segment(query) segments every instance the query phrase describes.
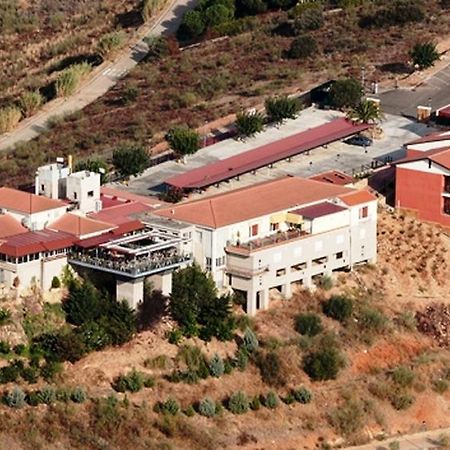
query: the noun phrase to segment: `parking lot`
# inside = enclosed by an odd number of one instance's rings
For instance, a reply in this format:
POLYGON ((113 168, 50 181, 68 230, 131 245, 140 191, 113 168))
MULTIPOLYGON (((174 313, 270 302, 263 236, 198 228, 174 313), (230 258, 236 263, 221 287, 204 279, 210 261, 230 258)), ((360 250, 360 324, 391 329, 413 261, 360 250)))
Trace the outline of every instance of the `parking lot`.
MULTIPOLYGON (((251 173, 240 176, 239 179, 221 183, 219 187, 212 187, 207 190, 211 193, 249 185, 254 183, 276 178, 287 174, 306 177, 333 169, 337 169, 349 174, 361 171, 362 166, 370 165, 373 160, 383 161, 385 157, 391 157, 395 160, 400 158, 404 155, 403 144, 433 131, 433 129, 403 117, 387 115, 382 124, 384 134, 382 138, 374 141, 373 145, 366 148, 349 145, 343 142, 336 142, 325 147, 318 148, 292 158, 290 162, 280 161, 271 168, 266 167, 257 170, 255 175, 251 173)), ((146 195, 161 192, 163 182, 169 177, 243 152, 283 138, 327 122, 342 115, 341 113, 308 108, 302 112, 298 118, 288 121, 279 128, 271 127, 254 137, 243 142, 230 139, 203 149, 189 158, 186 164, 179 162, 169 161, 148 169, 140 176, 132 179, 127 186, 120 186, 135 193, 146 195)))

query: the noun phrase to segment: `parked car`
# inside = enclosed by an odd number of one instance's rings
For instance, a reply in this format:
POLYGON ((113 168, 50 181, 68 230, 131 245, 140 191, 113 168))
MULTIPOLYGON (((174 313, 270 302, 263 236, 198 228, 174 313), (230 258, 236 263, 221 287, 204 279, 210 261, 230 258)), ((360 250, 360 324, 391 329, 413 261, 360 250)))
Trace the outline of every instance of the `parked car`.
POLYGON ((371 146, 373 142, 372 139, 362 135, 355 135, 343 141, 347 144, 357 146, 366 147, 371 146))

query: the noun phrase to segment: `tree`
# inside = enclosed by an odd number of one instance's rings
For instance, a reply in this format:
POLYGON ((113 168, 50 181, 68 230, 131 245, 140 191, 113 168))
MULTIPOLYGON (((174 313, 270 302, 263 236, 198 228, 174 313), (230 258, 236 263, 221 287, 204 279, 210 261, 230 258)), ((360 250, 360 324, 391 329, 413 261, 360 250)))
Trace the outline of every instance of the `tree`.
POLYGON ((293 40, 287 53, 288 58, 293 59, 305 59, 310 57, 318 51, 316 40, 312 36, 308 35, 301 35, 293 40))
POLYGON ((422 70, 433 66, 436 61, 439 60, 439 54, 434 43, 429 41, 422 43, 416 43, 410 52, 410 55, 412 59, 414 66, 418 66, 420 70, 422 70))
POLYGON ((306 355, 303 361, 303 370, 309 375, 312 380, 317 381, 327 380, 336 378, 339 371, 343 366, 344 362, 342 357, 337 349, 332 347, 327 347, 306 355))
POLYGON ((294 24, 294 29, 297 35, 302 32, 317 30, 321 28, 324 24, 324 19, 322 10, 319 8, 309 8, 304 10, 299 17, 295 19, 294 24))
POLYGON ((233 19, 234 14, 233 10, 228 8, 224 5, 219 3, 220 4, 214 4, 210 6, 205 10, 204 15, 206 22, 208 26, 213 27, 229 21, 233 19))
POLYGON ((338 80, 332 85, 330 89, 329 95, 330 105, 338 109, 351 108, 356 107, 361 101, 363 93, 363 88, 360 82, 352 78, 338 80))
POLYGON ((267 116, 268 121, 273 123, 280 124, 286 119, 294 119, 301 108, 301 102, 296 98, 290 98, 286 96, 279 97, 272 97, 268 98, 265 102, 265 108, 267 116))
POLYGON ((177 271, 173 274, 172 291, 170 298, 170 310, 173 318, 177 321, 185 335, 190 336, 198 335, 205 340, 210 340, 213 336, 223 340, 228 340, 232 338, 232 333, 235 327, 235 321, 231 311, 230 298, 227 296, 218 297, 214 281, 210 274, 204 273, 197 264, 196 264, 177 271))
POLYGON ((350 298, 340 295, 334 295, 327 301, 322 304, 322 308, 325 315, 341 322, 345 322, 352 316, 353 310, 353 302, 350 298))
POLYGON ((205 28, 205 24, 203 16, 201 12, 194 10, 185 13, 182 19, 182 21, 177 31, 177 38, 181 41, 186 41, 197 38, 204 32, 205 28))
POLYGON ((255 15, 260 14, 267 11, 268 4, 263 0, 236 0, 236 12, 238 16, 255 15))
POLYGON ((366 124, 379 122, 381 119, 381 112, 379 106, 375 102, 367 100, 362 100, 357 106, 353 108, 348 112, 347 117, 351 120, 366 124))
POLYGON ((100 173, 101 177, 101 184, 107 183, 107 170, 108 168, 106 163, 103 159, 99 158, 87 158, 89 159, 78 161, 75 165, 75 171, 81 171, 86 170, 91 172, 100 173))
POLYGON ((135 176, 143 172, 149 166, 149 157, 147 152, 143 147, 131 145, 122 145, 113 151, 113 159, 112 157, 113 165, 121 176, 126 177, 135 176))
POLYGON ((181 156, 195 154, 193 153, 197 152, 200 146, 200 137, 198 133, 194 130, 190 129, 186 127, 176 127, 178 128, 173 128, 166 134, 165 139, 169 143, 170 147, 176 154, 181 156))
POLYGON ((264 124, 265 119, 263 114, 258 112, 241 112, 237 114, 235 123, 239 137, 251 137, 263 130, 264 124))

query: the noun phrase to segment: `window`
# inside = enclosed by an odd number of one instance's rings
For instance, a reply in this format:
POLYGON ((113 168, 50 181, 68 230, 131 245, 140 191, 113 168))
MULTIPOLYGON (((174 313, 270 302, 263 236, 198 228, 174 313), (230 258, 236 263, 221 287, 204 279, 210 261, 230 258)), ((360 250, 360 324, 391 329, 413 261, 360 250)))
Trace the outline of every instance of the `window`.
POLYGON ((337 252, 335 255, 336 259, 342 259, 343 257, 343 252, 341 251, 342 252, 337 252))
POLYGON ((368 207, 366 206, 359 209, 359 219, 367 218, 368 216, 368 207))
POLYGON ((76 201, 77 197, 77 193, 75 191, 73 194, 73 197, 76 201))
POLYGON ((45 185, 43 184, 41 184, 41 191, 45 191, 45 185))
POLYGON ((444 179, 444 192, 446 193, 450 193, 450 176, 445 176, 444 179))
POLYGON ((202 243, 203 237, 203 235, 201 231, 196 231, 196 240, 200 243, 202 243))
POLYGON ((87 196, 91 198, 94 197, 94 191, 88 191, 87 196))
POLYGON ((270 226, 271 231, 275 231, 279 230, 279 223, 271 223, 270 226))
POLYGON ((301 271, 307 268, 307 263, 305 262, 303 262, 292 266, 291 267, 291 272, 301 271))
POLYGON ((206 257, 206 265, 207 269, 210 269, 211 267, 212 259, 210 257, 206 257))
POLYGON ((450 198, 446 197, 445 196, 444 201, 443 210, 444 214, 450 215, 450 198))
POLYGON ((284 268, 282 269, 278 269, 276 272, 276 276, 278 277, 286 275, 286 269, 284 268))
POLYGON ((225 265, 225 256, 220 257, 216 258, 216 265, 217 267, 221 267, 221 266, 225 265))
POLYGON ((257 224, 250 226, 250 236, 253 237, 258 235, 258 226, 257 224))

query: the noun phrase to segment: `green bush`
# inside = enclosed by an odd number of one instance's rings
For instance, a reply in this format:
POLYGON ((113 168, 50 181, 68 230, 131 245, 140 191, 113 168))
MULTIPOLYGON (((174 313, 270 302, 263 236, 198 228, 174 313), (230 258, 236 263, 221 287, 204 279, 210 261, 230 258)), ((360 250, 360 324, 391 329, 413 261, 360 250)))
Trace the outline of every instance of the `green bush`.
POLYGON ((203 34, 205 27, 205 22, 202 13, 198 11, 192 10, 194 11, 189 11, 184 14, 182 21, 177 31, 177 38, 181 41, 188 41, 196 38, 203 34))
POLYGON ((249 405, 251 410, 255 411, 260 409, 261 407, 261 401, 259 395, 255 395, 251 400, 249 405))
POLYGON ((180 407, 178 402, 174 399, 170 397, 167 401, 162 404, 161 409, 162 413, 174 416, 180 411, 180 407))
POLYGON ((438 393, 440 394, 444 394, 447 391, 449 387, 449 383, 446 380, 440 379, 433 381, 433 390, 438 393))
POLYGON ((141 390, 144 386, 144 378, 143 374, 134 369, 125 375, 121 375, 117 377, 114 381, 113 385, 113 389, 119 392, 124 392, 128 391, 133 393, 141 390))
POLYGON ((308 35, 300 35, 292 41, 287 54, 288 58, 293 59, 305 59, 313 56, 318 53, 318 48, 316 40, 312 36, 308 35))
POLYGON ((32 366, 28 366, 23 369, 20 374, 23 380, 24 380, 30 384, 33 384, 37 382, 39 377, 39 369, 35 367, 32 366))
POLYGON ((297 115, 301 108, 301 102, 296 98, 292 98, 285 96, 281 96, 277 97, 271 97, 265 100, 265 108, 268 122, 277 124, 281 124, 285 119, 294 119, 297 115))
POLYGON ((431 42, 424 42, 415 44, 410 53, 414 66, 418 66, 422 70, 433 66, 436 61, 439 60, 439 54, 435 44, 431 42))
POLYGON ((21 356, 25 356, 25 355, 27 351, 27 346, 24 344, 18 344, 14 346, 13 350, 16 355, 21 356))
POLYGON ((397 368, 392 371, 392 378, 395 384, 401 387, 410 387, 412 384, 415 378, 415 376, 414 372, 410 369, 402 366, 397 368))
POLYGON ((401 392, 396 392, 390 399, 392 406, 397 410, 405 410, 409 408, 414 402, 414 397, 411 395, 407 393, 401 392))
POLYGON ((18 378, 20 374, 20 372, 19 368, 12 364, 7 365, 9 366, 5 366, 1 368, 0 369, 0 383, 3 384, 11 382, 15 382, 18 378))
POLYGON ((82 403, 86 401, 87 397, 86 391, 82 388, 81 387, 77 387, 73 389, 70 395, 70 399, 75 403, 82 403))
POLYGON ((328 347, 312 352, 306 355, 303 360, 303 369, 309 376, 309 377, 315 381, 327 380, 336 378, 339 371, 343 366, 344 364, 343 358, 337 349, 332 347, 328 347))
POLYGON ((188 417, 193 417, 195 414, 195 410, 193 406, 191 405, 190 405, 182 412, 188 417))
POLYGON ((358 323, 359 327, 365 331, 373 333, 378 333, 382 331, 386 327, 388 320, 386 316, 379 311, 373 308, 369 307, 363 307, 358 315, 358 323))
POLYGON ((0 354, 7 354, 11 352, 11 348, 9 343, 5 341, 0 341, 0 354))
POLYGON ((56 80, 55 85, 56 95, 59 97, 67 97, 71 95, 75 92, 78 87, 80 82, 85 78, 92 68, 90 64, 83 62, 85 63, 76 64, 66 69, 59 74, 56 80))
POLYGON ((232 394, 229 399, 227 406, 230 412, 234 414, 242 414, 247 412, 249 408, 249 403, 246 393, 239 391, 232 394))
POLYGON ((0 308, 0 325, 4 325, 8 323, 11 317, 11 314, 9 310, 5 308, 0 308))
POLYGON ((330 89, 329 94, 329 101, 331 106, 338 109, 353 108, 357 107, 361 102, 363 94, 363 87, 359 81, 352 78, 346 79, 341 79, 334 82, 330 89))
POLYGON ((366 14, 360 18, 359 25, 364 28, 370 27, 379 28, 384 28, 397 25, 403 26, 409 23, 420 22, 424 20, 425 14, 422 2, 415 0, 396 0, 387 3, 386 6, 378 9, 372 14, 366 14))
POLYGON ((280 402, 279 399, 278 395, 275 392, 271 391, 265 396, 264 401, 264 406, 270 409, 274 409, 278 407, 280 402))
POLYGON ((50 382, 55 380, 57 376, 61 374, 63 370, 62 364, 60 362, 48 361, 50 362, 46 362, 41 368, 40 371, 41 375, 46 381, 50 382))
POLYGON ((112 162, 117 172, 123 177, 135 176, 143 172, 149 166, 149 156, 147 151, 143 147, 135 145, 121 145, 113 151, 112 162))
POLYGON ((19 101, 19 106, 22 113, 25 117, 29 117, 37 112, 44 102, 44 98, 37 89, 34 91, 26 91, 21 94, 19 101))
POLYGON ((362 403, 355 400, 346 400, 346 402, 330 412, 329 418, 332 425, 341 435, 348 437, 361 430, 363 426, 364 410, 362 403))
POLYGON ((31 391, 26 393, 26 403, 31 406, 37 406, 42 403, 41 402, 39 395, 37 391, 31 391))
POLYGON ((294 321, 294 327, 297 332, 303 335, 311 336, 315 336, 323 331, 322 323, 320 318, 317 314, 311 313, 302 313, 295 316, 294 321))
POLYGON ((18 409, 23 407, 26 403, 25 398, 26 400, 26 396, 25 394, 19 387, 15 386, 14 388, 5 395, 5 402, 9 407, 18 409))
POLYGON ((61 283, 58 277, 56 276, 55 275, 52 279, 51 286, 52 289, 57 289, 61 287, 61 283))
POLYGON ((165 138, 169 145, 172 150, 178 155, 182 156, 187 155, 191 155, 197 152, 200 147, 200 137, 198 133, 194 130, 190 129, 186 127, 178 127, 170 129, 165 138))
POLYGON ((325 315, 341 322, 345 322, 352 316, 353 310, 353 302, 350 298, 343 296, 336 295, 331 297, 330 299, 322 304, 322 308, 325 315))
POLYGON ((320 279, 318 284, 321 289, 326 290, 330 290, 333 286, 333 280, 331 276, 327 275, 323 275, 320 279))
POLYGON ((100 39, 97 46, 98 52, 102 58, 105 58, 112 55, 117 52, 121 48, 122 48, 125 43, 125 35, 123 31, 115 31, 102 36, 100 39))
POLYGON ((293 394, 296 401, 302 404, 307 404, 311 402, 313 397, 311 391, 304 387, 300 387, 300 388, 293 391, 293 394))
POLYGON ((239 112, 236 116, 235 126, 239 137, 243 138, 247 137, 251 137, 263 130, 264 126, 265 119, 264 115, 258 112, 253 112, 251 113, 247 112, 239 112))
POLYGON ((20 121, 22 117, 21 111, 17 107, 13 106, 8 106, 0 109, 0 134, 10 131, 15 128, 20 121))
POLYGON ((181 330, 178 328, 171 330, 167 333, 168 342, 172 344, 177 345, 180 343, 183 338, 183 334, 181 330))
POLYGON ((143 383, 145 388, 151 388, 155 386, 155 378, 151 376, 145 376, 144 379, 143 383))
POLYGON ((255 333, 248 326, 245 330, 243 338, 242 348, 244 348, 248 353, 252 353, 257 350, 259 346, 259 342, 257 337, 255 333))
POLYGON ((71 397, 71 391, 66 388, 62 387, 60 387, 56 389, 56 399, 58 402, 62 402, 67 403, 70 401, 71 397))
POLYGON ((224 362, 222 358, 216 353, 215 353, 209 363, 209 371, 212 376, 217 378, 221 377, 224 373, 224 362))
POLYGON ((299 15, 295 20, 294 24, 294 28, 297 34, 302 32, 306 32, 316 30, 322 28, 324 24, 324 19, 322 10, 319 8, 308 8, 299 15))
POLYGON ((291 392, 285 395, 287 396, 282 397, 282 402, 288 405, 289 405, 293 404, 296 400, 294 394, 291 392))
POLYGON ((204 398, 199 404, 198 410, 201 415, 207 417, 211 417, 215 416, 216 412, 216 405, 215 403, 212 399, 208 398, 204 398))
POLYGON ((264 382, 271 386, 280 386, 284 385, 286 381, 283 373, 282 372, 282 366, 280 358, 278 354, 274 351, 269 351, 267 354, 260 353, 256 359, 256 363, 260 371, 261 376, 264 382))
POLYGON ((49 405, 55 402, 56 400, 56 391, 53 387, 49 386, 45 386, 37 392, 41 403, 43 403, 49 405))

